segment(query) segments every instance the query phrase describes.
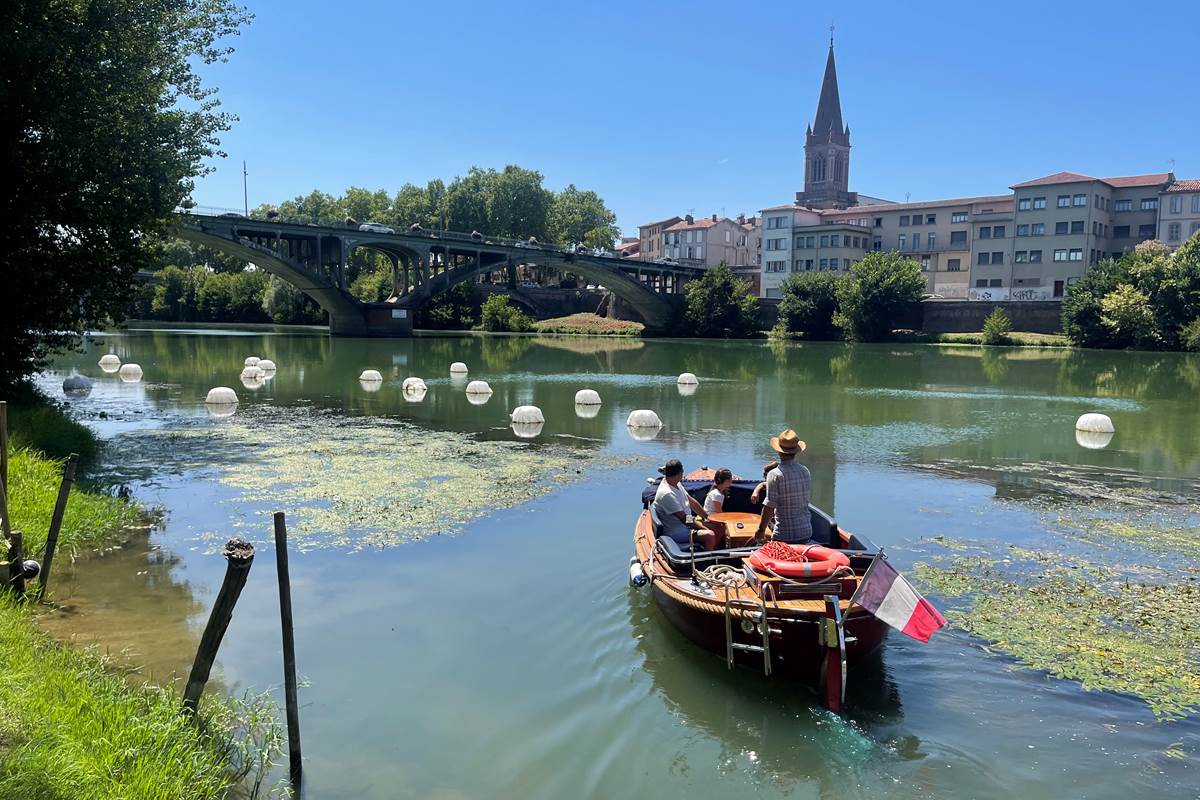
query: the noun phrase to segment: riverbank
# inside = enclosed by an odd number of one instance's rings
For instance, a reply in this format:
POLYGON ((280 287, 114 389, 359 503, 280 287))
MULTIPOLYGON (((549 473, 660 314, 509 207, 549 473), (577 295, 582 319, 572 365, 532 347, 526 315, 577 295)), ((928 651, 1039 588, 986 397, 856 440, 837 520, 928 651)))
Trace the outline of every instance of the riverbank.
MULTIPOLYGON (((196 719, 183 714, 180 700, 170 689, 128 681, 105 657, 55 642, 39 628, 37 607, 0 592, 0 783, 5 797, 140 798, 226 799, 234 786, 255 795, 278 747, 279 734, 270 709, 262 701, 240 702, 209 695, 196 719)), ((61 408, 30 389, 8 395, 10 430, 8 499, 12 528, 23 531, 26 556, 41 560, 67 452, 87 453, 86 465, 99 449, 91 430, 70 419, 61 408)), ((145 512, 132 502, 77 486, 70 495, 59 537, 58 558, 122 543, 145 512)))

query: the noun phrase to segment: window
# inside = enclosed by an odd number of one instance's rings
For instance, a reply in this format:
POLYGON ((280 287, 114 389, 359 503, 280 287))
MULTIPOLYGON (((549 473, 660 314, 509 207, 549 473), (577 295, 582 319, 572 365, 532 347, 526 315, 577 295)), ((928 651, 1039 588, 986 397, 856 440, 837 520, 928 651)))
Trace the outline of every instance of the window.
POLYGON ((994 226, 993 229, 992 238, 1005 238, 1006 234, 1006 230, 1005 226, 1002 225, 998 226, 994 226))
POLYGON ((1151 239, 1155 238, 1157 234, 1156 225, 1154 224, 1139 225, 1139 237, 1142 239, 1151 239))
POLYGON ((787 217, 769 217, 768 220, 768 228, 776 229, 784 227, 784 222, 787 217))
POLYGON ((928 214, 925 221, 927 225, 936 224, 936 214, 928 214))
POLYGON ((805 271, 811 271, 814 266, 814 259, 805 259, 805 271))
POLYGON ((1082 261, 1083 257, 1082 248, 1071 248, 1069 251, 1069 261, 1082 261))
POLYGON ((819 270, 827 270, 828 266, 829 259, 823 258, 819 260, 819 270))
POLYGON ((1033 207, 1035 210, 1046 209, 1046 197, 1034 197, 1033 200, 1033 207))
POLYGON ((1179 241, 1181 232, 1181 225, 1177 222, 1173 222, 1168 225, 1168 241, 1176 242, 1179 241))
POLYGON ((1130 234, 1130 225, 1124 225, 1122 226, 1113 226, 1112 231, 1112 238, 1129 238, 1130 234))
POLYGON ((978 238, 983 239, 991 239, 991 227, 987 226, 984 226, 979 228, 979 234, 978 238))
POLYGON ((843 270, 849 270, 851 266, 851 262, 850 259, 842 259, 843 270))
POLYGON ((797 249, 804 248, 805 236, 797 236, 795 242, 795 246, 797 249))
POLYGON ((1027 211, 1031 210, 1031 198, 1023 198, 1018 201, 1018 211, 1027 211))
POLYGON ((1003 283, 1002 279, 997 278, 989 279, 989 288, 993 288, 1002 287, 1003 283))
POLYGON ((975 283, 976 288, 987 288, 987 279, 977 279, 975 283))
POLYGON ((694 248, 690 246, 686 248, 686 258, 691 259, 695 258, 694 253, 694 248))
POLYGON ((766 272, 784 272, 788 262, 780 260, 781 261, 767 261, 765 265, 766 267, 766 272))
POLYGON ((950 237, 950 245, 965 245, 967 240, 967 231, 952 231, 950 237))
POLYGON ((930 263, 930 256, 922 256, 920 262, 921 270, 926 273, 929 269, 930 263))
POLYGON ((962 211, 958 212, 952 212, 951 217, 951 223, 964 223, 968 221, 968 212, 962 211))
POLYGON ((861 246, 860 241, 860 236, 852 236, 852 245, 854 248, 858 248, 861 246))
POLYGON ((909 226, 909 221, 910 219, 908 215, 904 215, 899 218, 899 226, 909 226))
POLYGON ((1028 251, 1015 251, 1014 256, 1014 263, 1027 263, 1028 259, 1028 251))
POLYGON ((1057 222, 1055 228, 1055 235, 1066 235, 1069 230, 1069 223, 1064 221, 1065 222, 1057 222))
POLYGON ((785 238, 766 239, 766 250, 787 250, 787 239, 785 238))
POLYGON ((1055 249, 1053 252, 1053 261, 1058 262, 1063 262, 1067 261, 1067 249, 1055 249))
POLYGON ((1086 194, 1075 194, 1073 198, 1073 205, 1077 207, 1086 206, 1087 202, 1087 198, 1086 194))
POLYGON ((1042 250, 1029 250, 1029 263, 1042 263, 1042 250))
POLYGON ((880 237, 873 237, 872 248, 875 251, 880 251, 882 247, 882 241, 880 237))
POLYGON ((977 265, 989 265, 989 253, 985 252, 979 252, 977 256, 977 265))
POLYGON ((1113 207, 1115 212, 1132 211, 1132 199, 1121 199, 1115 201, 1113 207))
POLYGON ((912 250, 917 250, 920 248, 921 234, 919 233, 914 233, 912 237, 912 250))
POLYGON ((991 262, 993 265, 1002 264, 1004 263, 1004 252, 991 252, 991 262))
POLYGON ((696 249, 696 259, 704 259, 704 250, 703 246, 697 246, 696 249))
POLYGON ((898 238, 898 249, 902 251, 905 249, 906 241, 906 234, 900 234, 898 238))
POLYGON ((874 227, 878 228, 882 227, 883 217, 874 217, 874 227))
POLYGON ((1055 280, 1053 286, 1053 295, 1055 298, 1059 298, 1063 297, 1064 291, 1064 282, 1061 280, 1055 280))
POLYGON ((803 264, 803 259, 795 259, 792 263, 792 272, 797 272, 801 271, 803 264))
POLYGON ((732 240, 732 232, 730 231, 725 231, 725 241, 728 245, 732 240))
POLYGON ((1031 236, 1043 236, 1045 233, 1045 223, 1033 223, 1031 226, 1031 236))
POLYGON ((820 235, 820 247, 824 248, 829 247, 829 235, 820 235))
POLYGON ((1183 197, 1178 195, 1170 198, 1169 211, 1173 214, 1177 214, 1182 213, 1183 201, 1183 197))
POLYGON ((1151 210, 1157 210, 1158 206, 1158 198, 1143 198, 1140 202, 1140 207, 1142 211, 1151 210))
POLYGON ((1061 195, 1057 197, 1057 207, 1062 208, 1066 208, 1070 207, 1070 195, 1061 195))
POLYGON ((1076 221, 1071 222, 1070 232, 1073 234, 1080 234, 1084 233, 1084 221, 1080 220, 1076 221))
POLYGON ((954 258, 956 259, 949 259, 947 262, 947 271, 952 271, 956 272, 961 271, 961 263, 960 259, 954 258))
POLYGON ((703 243, 704 239, 704 232, 705 231, 701 230, 696 232, 696 243, 703 243))
POLYGON ((1200 213, 1200 195, 1193 195, 1191 199, 1191 213, 1200 213))
POLYGON ((1029 235, 1030 228, 1030 224, 1018 224, 1016 227, 1016 237, 1025 237, 1029 235))
POLYGON ((936 250, 936 233, 930 232, 932 233, 927 234, 927 249, 931 251, 936 250))
POLYGON ((836 234, 830 236, 830 246, 835 248, 841 246, 841 236, 836 234))

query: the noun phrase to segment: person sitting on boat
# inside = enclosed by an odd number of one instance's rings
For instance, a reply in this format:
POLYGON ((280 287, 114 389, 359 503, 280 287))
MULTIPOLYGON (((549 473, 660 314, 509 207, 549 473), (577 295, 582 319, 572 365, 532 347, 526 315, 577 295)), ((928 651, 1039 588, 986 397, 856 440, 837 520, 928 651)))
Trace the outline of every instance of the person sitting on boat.
POLYGON ((766 479, 769 473, 779 465, 777 461, 770 461, 764 465, 762 474, 764 479, 753 489, 750 500, 753 505, 760 505, 765 497, 766 489, 766 479))
POLYGON ((805 450, 806 445, 792 429, 787 429, 778 436, 770 438, 770 445, 779 455, 779 465, 767 475, 764 508, 755 536, 756 544, 764 541, 764 531, 769 527, 773 528, 775 540, 793 544, 807 543, 813 538, 809 505, 811 494, 811 474, 805 466, 795 461, 796 456, 805 450))
POLYGON ((717 534, 703 527, 694 528, 688 524, 688 514, 689 508, 702 519, 708 518, 704 508, 680 486, 683 476, 683 465, 678 459, 670 459, 658 470, 663 476, 654 498, 653 509, 661 528, 661 535, 668 536, 677 543, 685 546, 690 544, 693 534, 696 540, 706 550, 716 549, 719 543, 717 534))
POLYGON ((733 478, 732 471, 728 468, 720 468, 714 473, 713 484, 706 497, 703 507, 706 516, 722 512, 725 498, 732 484, 733 478))

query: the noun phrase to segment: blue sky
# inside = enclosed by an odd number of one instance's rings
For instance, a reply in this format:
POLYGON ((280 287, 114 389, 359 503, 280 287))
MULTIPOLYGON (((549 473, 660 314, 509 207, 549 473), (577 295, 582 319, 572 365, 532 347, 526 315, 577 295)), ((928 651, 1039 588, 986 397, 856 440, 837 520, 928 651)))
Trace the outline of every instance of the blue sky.
POLYGON ((802 184, 802 136, 814 113, 832 23, 844 117, 852 132, 851 190, 900 201, 1004 192, 1011 183, 1066 169, 1100 176, 1165 171, 1174 159, 1177 177, 1200 177, 1200 118, 1193 37, 1200 28, 1200 3, 1053 2, 1000 4, 859 2, 832 14, 813 3, 477 2, 369 2, 336 4, 317 0, 247 0, 256 19, 233 43, 237 49, 228 63, 203 68, 206 81, 219 87, 223 107, 240 118, 221 144, 229 156, 199 182, 194 197, 200 205, 241 207, 243 158, 249 165, 249 203, 278 202, 318 188, 336 194, 352 185, 396 191, 403 183, 452 178, 472 165, 501 167, 509 162, 540 170, 553 190, 571 183, 597 191, 616 213, 623 231, 672 214, 748 213, 790 200, 802 184))

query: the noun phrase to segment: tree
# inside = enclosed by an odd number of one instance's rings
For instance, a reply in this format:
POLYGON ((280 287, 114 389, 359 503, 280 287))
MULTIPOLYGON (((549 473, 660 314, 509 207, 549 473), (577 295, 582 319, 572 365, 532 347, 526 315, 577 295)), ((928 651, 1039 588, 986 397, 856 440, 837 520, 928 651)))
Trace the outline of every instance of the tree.
POLYGON ((518 309, 511 305, 508 298, 503 295, 495 294, 488 297, 484 302, 481 309, 481 326, 483 330, 493 332, 522 332, 530 330, 532 326, 532 320, 518 309))
POLYGON ((1154 309, 1147 295, 1130 285, 1123 283, 1103 297, 1100 302, 1100 322, 1110 333, 1109 346, 1138 347, 1152 347, 1161 341, 1154 309))
POLYGON ((6 243, 0 250, 0 271, 6 281, 0 297, 0 385, 13 383, 45 364, 51 352, 75 342, 83 330, 120 316, 135 292, 134 273, 156 266, 155 245, 167 235, 170 214, 191 192, 193 178, 205 172, 204 161, 220 155, 218 135, 228 129, 233 117, 219 111, 215 90, 204 86, 193 67, 224 60, 230 51, 221 43, 251 17, 228 0, 107 0, 47 3, 41 0, 9 0, 0 32, 0 72, 4 77, 0 100, 0 152, 6 153, 1 204, 6 243))
POLYGON ((435 296, 422 308, 417 313, 414 322, 416 327, 424 329, 459 330, 466 330, 475 326, 478 301, 475 282, 464 281, 435 296))
POLYGON ((494 175, 487 200, 488 220, 486 232, 493 235, 515 238, 535 237, 540 240, 547 240, 549 228, 548 215, 554 200, 554 194, 542 187, 543 177, 540 172, 529 170, 513 165, 507 165, 503 172, 494 175))
POLYGON ((833 320, 853 341, 878 341, 888 337, 909 305, 918 302, 925 289, 925 279, 918 264, 894 251, 867 253, 862 260, 853 266, 850 274, 839 280, 836 291, 838 308, 833 320))
POLYGON ((745 337, 753 334, 758 329, 758 298, 751 294, 751 283, 735 277, 723 260, 719 265, 706 271, 702 277, 685 283, 686 302, 684 316, 685 329, 692 335, 702 337, 745 337))
POLYGON ((995 306, 984 322, 982 330, 982 344, 987 345, 1005 345, 1010 344, 1010 336, 1012 325, 1010 318, 999 306, 995 306))
POLYGON ((612 248, 619 234, 615 214, 606 207, 602 199, 593 191, 580 191, 574 184, 570 184, 554 197, 549 214, 549 224, 551 235, 557 241, 570 243, 579 242, 591 247, 612 248))
POLYGON ((262 308, 272 321, 279 324, 321 324, 327 321, 325 312, 310 298, 291 284, 273 275, 268 278, 267 286, 263 293, 262 308))
POLYGON ((830 271, 802 272, 788 278, 781 284, 781 300, 779 306, 779 323, 787 332, 804 334, 813 339, 840 339, 840 330, 832 321, 837 308, 836 291, 838 273, 830 271))

